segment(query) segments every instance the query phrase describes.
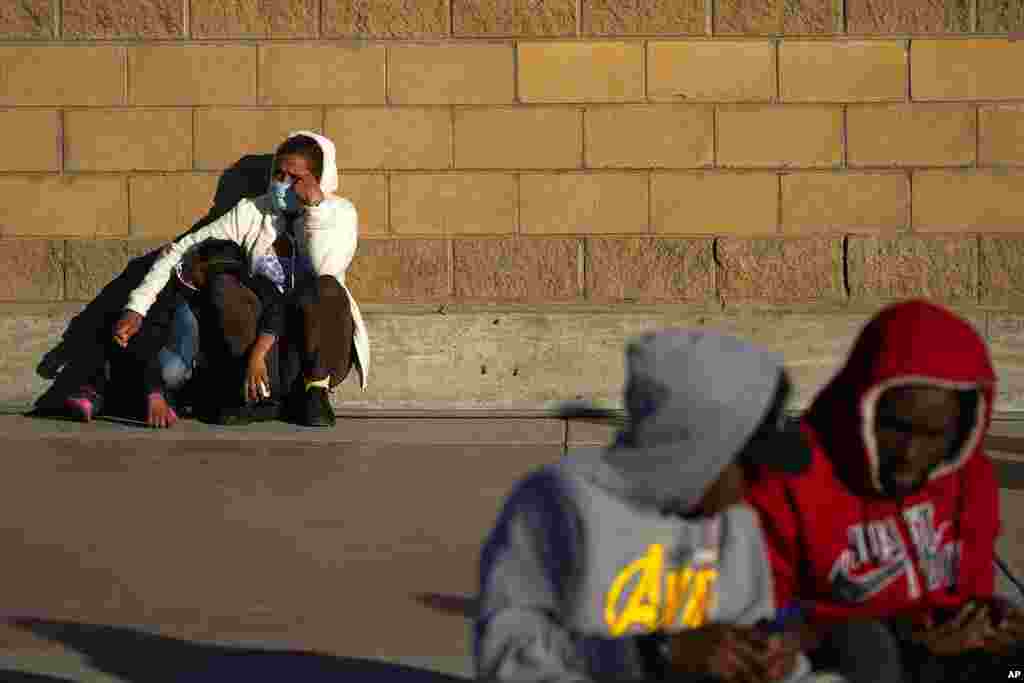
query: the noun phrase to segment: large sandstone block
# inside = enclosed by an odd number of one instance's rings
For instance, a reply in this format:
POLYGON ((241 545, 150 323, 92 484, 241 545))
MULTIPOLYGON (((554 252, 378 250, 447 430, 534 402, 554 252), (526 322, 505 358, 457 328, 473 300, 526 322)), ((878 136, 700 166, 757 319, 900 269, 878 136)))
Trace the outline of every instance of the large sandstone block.
POLYGON ((644 105, 601 105, 587 107, 584 112, 585 132, 585 163, 588 168, 683 168, 708 167, 713 164, 714 148, 714 110, 708 106, 680 104, 644 105))
POLYGON ((922 297, 949 304, 966 305, 977 303, 979 282, 979 260, 977 239, 965 236, 934 236, 901 235, 881 237, 854 236, 849 238, 847 262, 850 295, 853 300, 892 300, 922 297))
POLYGON ((3 85, 0 89, 0 106, 110 106, 125 104, 124 77, 124 48, 111 46, 52 46, 38 47, 8 45, 0 47, 0 71, 3 75, 3 85))
POLYGON ((699 234, 710 235, 740 235, 773 234, 778 232, 779 179, 777 174, 768 172, 743 173, 710 171, 706 172, 678 173, 656 172, 651 177, 652 228, 655 233, 683 235, 699 234))
POLYGON ((19 236, 79 236, 83 237, 128 235, 127 183, 124 178, 112 176, 66 175, 62 176, 0 176, 0 237, 19 236))
POLYGON ((227 168, 246 155, 272 154, 291 132, 301 130, 322 132, 322 110, 308 108, 270 109, 248 108, 206 108, 195 111, 195 145, 196 153, 195 168, 203 170, 221 170, 227 168))
POLYGON ((665 303, 712 304, 715 299, 715 267, 711 239, 682 239, 662 237, 643 237, 639 238, 588 238, 586 242, 586 297, 593 302, 665 303))
POLYGON ((450 0, 322 0, 323 35, 333 37, 385 38, 434 38, 448 36, 451 32, 451 17, 450 0))
POLYGON ((584 35, 673 34, 704 34, 706 30, 706 10, 704 0, 582 0, 582 27, 584 35))
POLYGON ((760 1, 742 0, 713 0, 713 31, 715 35, 730 34, 778 34, 781 29, 783 0, 764 0, 760 1))
POLYGON ((582 111, 575 107, 539 107, 509 107, 457 108, 454 113, 454 159, 456 168, 530 169, 579 168, 583 164, 582 111))
POLYGON ((391 177, 390 205, 391 227, 394 234, 420 234, 443 235, 466 234, 513 234, 517 229, 518 179, 510 174, 460 172, 440 174, 396 174, 391 177))
POLYGON ((60 171, 60 113, 55 110, 23 109, 0 110, 0 149, 4 149, 4 154, 0 156, 0 171, 31 172, 60 171))
POLYGON ((52 0, 24 0, 20 2, 9 2, 0 7, 0 39, 24 39, 28 38, 41 40, 52 39, 56 36, 56 28, 55 13, 56 3, 52 0))
POLYGON ((577 17, 575 0, 452 0, 453 32, 456 36, 527 36, 548 37, 571 36, 576 34, 577 17))
POLYGON ((30 302, 43 301, 58 301, 64 298, 65 275, 64 270, 65 243, 63 241, 35 239, 0 239, 0 301, 30 302))
POLYGON ((980 239, 980 295, 982 304, 1019 311, 1024 310, 1024 240, 1013 237, 985 237, 980 239))
POLYGON ((129 178, 130 216, 130 234, 132 238, 161 238, 170 240, 187 231, 210 211, 213 205, 219 178, 215 173, 186 173, 182 174, 156 174, 134 175, 129 178))
POLYGON ((743 41, 704 40, 700 41, 654 40, 647 43, 647 92, 651 101, 735 101, 752 102, 773 100, 777 95, 776 50, 772 42, 751 40, 743 41))
POLYGON ((270 2, 263 0, 192 0, 190 8, 191 36, 198 39, 241 37, 281 38, 288 37, 312 37, 318 34, 320 4, 318 0, 277 0, 270 2))
POLYGON ((784 40, 779 46, 779 70, 780 96, 783 101, 800 102, 842 102, 904 100, 907 94, 907 73, 908 49, 903 41, 796 41, 784 40))
POLYGON ((512 301, 536 303, 576 300, 581 296, 578 273, 580 263, 579 243, 576 239, 558 237, 521 239, 467 238, 455 240, 453 244, 453 292, 456 300, 471 302, 507 302, 512 301))
POLYGON ((1005 68, 1010 64, 1018 64, 1024 61, 1024 42, 978 38, 966 40, 915 39, 911 47, 911 95, 914 100, 996 100, 1024 98, 1024 81, 1014 69, 1005 68))
POLYGON ((1024 204, 1020 200, 1024 187, 1024 169, 997 169, 988 170, 919 171, 913 174, 913 227, 919 231, 953 232, 964 231, 991 232, 1024 232, 1024 204))
POLYGON ((783 233, 824 232, 857 232, 894 231, 908 228, 910 220, 910 191, 908 175, 901 173, 807 173, 782 174, 782 216, 781 225, 783 233))
POLYGON ((129 102, 134 105, 172 105, 185 106, 208 105, 236 105, 255 104, 257 80, 257 50, 256 46, 234 45, 211 46, 207 45, 148 45, 129 48, 129 102))
POLYGON ((357 302, 410 302, 443 301, 448 299, 450 274, 448 241, 439 239, 364 239, 359 241, 353 262, 346 275, 346 282, 357 302))
POLYGON ((978 0, 977 6, 978 22, 977 31, 984 33, 1002 33, 1019 31, 1024 29, 1024 5, 1016 0, 978 0))
POLYGON ((730 105, 718 109, 718 140, 717 163, 721 166, 744 167, 803 167, 836 168, 842 164, 843 157, 842 112, 841 108, 819 105, 730 105))
POLYGON ((848 161, 851 166, 967 166, 975 161, 978 125, 974 107, 958 104, 880 104, 850 106, 847 110, 847 129, 848 161))
POLYGON ((846 6, 847 28, 850 33, 863 34, 894 33, 926 33, 971 32, 971 0, 917 0, 913 2, 904 2, 900 0, 848 0, 846 6))
POLYGON ((843 283, 842 238, 813 236, 801 238, 742 238, 728 237, 717 239, 716 246, 719 292, 726 306, 756 303, 778 305, 798 303, 840 305, 846 298, 843 283))
POLYGON ((715 35, 754 34, 840 34, 844 32, 842 3, 835 0, 714 0, 713 12, 714 20, 714 31, 715 35))
POLYGON ((637 102, 644 99, 644 45, 640 42, 560 42, 518 43, 518 95, 522 102, 637 102))
POLYGON ((84 302, 90 301, 108 284, 121 274, 130 261, 162 246, 166 241, 148 239, 146 240, 69 240, 67 244, 66 272, 67 280, 65 299, 69 301, 84 302))
POLYGON ((269 43, 259 46, 259 103, 271 105, 345 105, 384 104, 386 100, 386 47, 363 45, 355 47, 326 45, 284 44, 269 43))
POLYGON ((382 173, 364 174, 342 173, 340 177, 338 194, 348 199, 355 206, 358 216, 360 235, 376 235, 388 232, 388 203, 389 181, 388 176, 382 173))
POLYGON ((993 312, 988 315, 988 335, 989 349, 997 377, 996 390, 996 410, 1024 410, 1024 317, 1020 313, 1019 309, 1016 305, 1013 312, 993 312))
POLYGON ((168 39, 179 38, 184 35, 184 4, 177 0, 135 0, 129 4, 121 0, 61 0, 61 14, 64 38, 79 39, 101 39, 124 38, 147 39, 168 39))
POLYGON ((839 34, 844 32, 843 19, 843 4, 837 0, 790 0, 785 2, 782 11, 782 29, 784 34, 839 34))
POLYGON ((326 133, 336 144, 339 169, 450 169, 452 162, 452 123, 450 110, 445 107, 352 107, 327 110, 326 133))
POLYGON ((515 91, 515 48, 511 45, 489 44, 465 45, 450 44, 434 46, 397 46, 390 48, 388 67, 389 102, 393 104, 453 104, 476 105, 513 103, 515 91))
POLYGON ((1024 165, 1024 105, 1019 104, 980 106, 980 126, 979 157, 978 161, 980 165, 1024 165))
POLYGON ((520 179, 520 213, 521 232, 525 234, 624 234, 648 232, 648 177, 646 173, 603 172, 599 173, 523 173, 520 179))
POLYGON ((64 167, 70 171, 122 171, 145 170, 164 171, 187 170, 192 168, 193 131, 192 112, 182 109, 120 109, 116 110, 74 110, 66 112, 64 118, 64 167))

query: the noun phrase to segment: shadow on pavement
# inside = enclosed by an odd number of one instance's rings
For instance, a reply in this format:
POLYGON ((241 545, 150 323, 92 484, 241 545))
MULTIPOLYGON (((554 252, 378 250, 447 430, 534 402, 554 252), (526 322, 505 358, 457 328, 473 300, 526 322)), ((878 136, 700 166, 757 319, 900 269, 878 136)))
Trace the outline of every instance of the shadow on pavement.
POLYGON ((413 596, 417 602, 428 608, 448 615, 459 616, 469 619, 475 618, 478 610, 476 597, 439 594, 435 593, 426 593, 413 596))
POLYGON ((6 669, 0 669, 0 681, 7 683, 75 683, 72 679, 63 678, 40 674, 22 672, 6 669))
MULTIPOLYGON (((127 683, 208 683, 231 681, 261 682, 296 681, 315 683, 351 680, 363 683, 459 683, 467 679, 422 669, 372 660, 332 656, 313 652, 273 650, 196 643, 124 627, 37 619, 15 619, 8 622, 45 639, 62 644, 86 657, 92 668, 123 679, 127 683)), ((9 679, 3 676, 0 680, 60 681, 52 678, 9 679)))

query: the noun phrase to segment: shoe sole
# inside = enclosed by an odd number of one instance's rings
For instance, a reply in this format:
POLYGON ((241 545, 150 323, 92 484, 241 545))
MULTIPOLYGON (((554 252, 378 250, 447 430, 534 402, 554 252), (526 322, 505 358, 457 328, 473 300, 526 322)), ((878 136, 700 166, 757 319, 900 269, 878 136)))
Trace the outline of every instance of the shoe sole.
POLYGON ((332 420, 326 420, 322 421, 304 421, 300 423, 302 426, 311 427, 324 427, 324 428, 336 426, 336 421, 332 420))

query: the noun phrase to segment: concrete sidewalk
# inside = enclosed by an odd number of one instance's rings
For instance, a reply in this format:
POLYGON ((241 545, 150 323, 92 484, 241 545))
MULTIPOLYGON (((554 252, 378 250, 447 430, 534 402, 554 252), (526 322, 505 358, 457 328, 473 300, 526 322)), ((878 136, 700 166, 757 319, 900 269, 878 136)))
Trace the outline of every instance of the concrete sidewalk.
MULTIPOLYGON (((175 680, 290 680, 431 681, 470 676, 468 615, 472 614, 478 548, 511 484, 531 467, 557 460, 566 447, 607 443, 614 428, 600 423, 496 412, 467 414, 396 411, 385 416, 356 413, 341 417, 333 430, 311 430, 275 423, 224 429, 186 420, 174 430, 156 431, 125 423, 99 421, 89 424, 0 415, 0 546, 5 549, 0 613, 36 618, 20 627, 0 627, 0 680, 16 680, 14 670, 100 683, 175 680), (268 647, 282 653, 260 658, 231 656, 228 647, 268 647)), ((1024 567, 1024 490, 1024 421, 1000 421, 990 442, 999 465, 1006 527, 1002 551, 1024 567)))

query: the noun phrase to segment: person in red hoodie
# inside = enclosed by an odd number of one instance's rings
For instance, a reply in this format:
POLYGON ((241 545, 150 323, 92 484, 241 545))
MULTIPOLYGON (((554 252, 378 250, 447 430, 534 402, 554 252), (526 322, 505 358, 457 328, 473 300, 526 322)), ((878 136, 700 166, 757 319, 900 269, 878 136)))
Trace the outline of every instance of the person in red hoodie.
POLYGON ((812 464, 803 474, 783 474, 765 468, 749 487, 747 497, 761 517, 773 570, 777 605, 798 605, 807 621, 807 637, 818 644, 811 660, 837 668, 849 681, 943 681, 975 679, 1019 653, 1017 644, 1024 640, 1024 614, 994 596, 994 552, 1000 527, 998 486, 993 465, 981 448, 991 420, 995 379, 986 344, 970 324, 945 309, 920 299, 888 306, 866 325, 854 345, 846 364, 816 398, 801 420, 800 429, 813 450, 812 464))

